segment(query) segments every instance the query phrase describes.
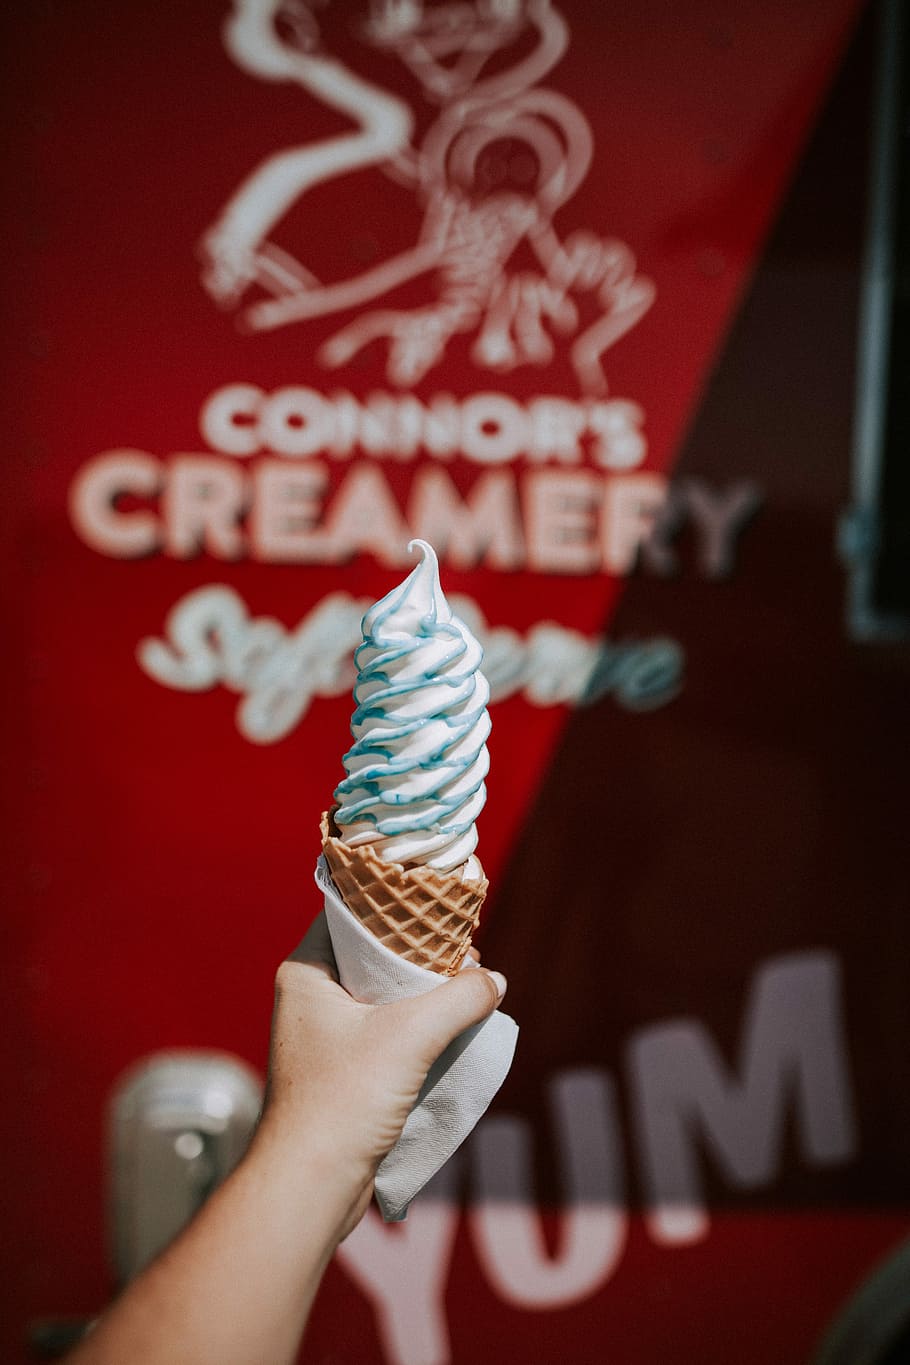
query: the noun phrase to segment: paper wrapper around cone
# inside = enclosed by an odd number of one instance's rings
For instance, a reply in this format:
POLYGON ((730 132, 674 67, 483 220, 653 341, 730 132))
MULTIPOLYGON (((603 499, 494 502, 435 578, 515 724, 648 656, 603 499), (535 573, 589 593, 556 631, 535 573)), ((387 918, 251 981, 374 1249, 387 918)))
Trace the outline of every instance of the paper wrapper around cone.
POLYGON ((426 866, 407 867, 381 859, 370 844, 351 848, 341 839, 334 818, 334 810, 322 815, 321 828, 324 855, 336 888, 350 911, 394 954, 440 974, 451 975, 458 971, 470 945, 488 885, 487 880, 462 880, 458 872, 443 873, 426 866))

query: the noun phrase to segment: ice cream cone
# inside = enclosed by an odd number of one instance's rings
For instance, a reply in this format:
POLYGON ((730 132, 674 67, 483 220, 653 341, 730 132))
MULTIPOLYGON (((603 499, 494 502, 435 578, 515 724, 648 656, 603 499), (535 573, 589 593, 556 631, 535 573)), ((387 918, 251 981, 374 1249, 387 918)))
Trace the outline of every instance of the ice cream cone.
POLYGON ((488 885, 487 879, 462 880, 460 869, 446 874, 427 866, 407 867, 381 859, 370 844, 351 848, 341 839, 331 811, 323 814, 321 821, 323 850, 334 884, 349 910, 393 953, 440 974, 451 975, 457 972, 468 950, 488 885))

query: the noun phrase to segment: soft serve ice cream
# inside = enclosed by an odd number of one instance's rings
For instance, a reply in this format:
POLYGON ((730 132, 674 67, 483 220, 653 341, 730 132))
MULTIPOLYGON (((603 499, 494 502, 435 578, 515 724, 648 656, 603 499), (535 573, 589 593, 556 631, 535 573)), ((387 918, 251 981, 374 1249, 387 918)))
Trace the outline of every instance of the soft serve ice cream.
POLYGON ((487 884, 474 851, 477 843, 476 820, 486 800, 489 687, 480 669, 482 650, 466 625, 453 614, 441 589, 435 552, 425 541, 414 541, 422 558, 408 578, 369 610, 363 620, 363 642, 354 656, 358 672, 351 728, 355 743, 343 759, 346 775, 335 791, 336 806, 323 822, 323 848, 332 876, 348 907, 396 952, 439 971, 456 971, 470 943, 487 884))
MULTIPOLYGON (((343 759, 346 774, 335 792, 336 805, 322 816, 322 850, 316 871, 341 984, 358 1000, 372 1005, 421 994, 439 985, 431 973, 454 975, 463 966, 488 885, 475 851, 477 818, 485 803, 489 688, 480 668, 482 651, 466 625, 451 613, 440 586, 435 553, 424 541, 413 541, 421 559, 408 578, 369 610, 363 620, 363 642, 355 654, 357 673, 351 727, 355 743, 343 759)), ((487 1108, 509 1070, 518 1033, 515 1021, 497 1010, 458 1037, 438 1058, 395 1146, 378 1168, 374 1190, 385 1219, 402 1219, 410 1201, 460 1145, 487 1108)))
POLYGON ((406 580, 369 610, 362 622, 364 640, 354 656, 359 675, 354 690, 355 709, 350 726, 356 743, 343 759, 347 776, 335 790, 337 826, 349 846, 372 843, 382 858, 407 865, 424 864, 446 872, 464 866, 466 876, 482 876, 474 852, 477 842, 476 820, 485 803, 489 759, 486 740, 490 732, 489 687, 480 669, 482 649, 465 624, 453 614, 441 589, 435 552, 425 541, 416 540, 423 558, 406 580))

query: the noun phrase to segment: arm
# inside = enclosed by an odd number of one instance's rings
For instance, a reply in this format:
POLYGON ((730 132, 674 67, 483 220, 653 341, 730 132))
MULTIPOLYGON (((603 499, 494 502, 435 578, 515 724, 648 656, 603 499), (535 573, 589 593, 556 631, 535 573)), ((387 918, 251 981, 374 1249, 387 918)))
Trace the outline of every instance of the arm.
POLYGON ((269 1077, 264 1113, 248 1154, 177 1240, 129 1287, 70 1358, 71 1365, 171 1365, 178 1360, 188 1365, 287 1365, 293 1361, 320 1279, 338 1243, 354 1228, 369 1205, 376 1167, 397 1139, 430 1065, 454 1037, 492 1012, 506 988, 501 976, 481 970, 467 970, 422 997, 374 1007, 355 1002, 338 984, 325 918, 321 914, 301 946, 278 970, 269 1077))

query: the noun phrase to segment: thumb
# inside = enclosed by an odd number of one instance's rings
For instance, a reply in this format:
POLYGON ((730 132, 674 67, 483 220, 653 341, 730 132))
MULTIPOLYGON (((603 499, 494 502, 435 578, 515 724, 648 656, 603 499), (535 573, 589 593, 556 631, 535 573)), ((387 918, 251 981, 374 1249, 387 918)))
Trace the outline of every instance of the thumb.
POLYGON ((424 994, 400 1003, 404 1017, 401 1021, 411 1038, 423 1051, 427 1066, 431 1065, 441 1053, 461 1032, 487 1018, 502 1000, 506 989, 506 979, 499 973, 480 968, 461 970, 456 976, 424 994))

